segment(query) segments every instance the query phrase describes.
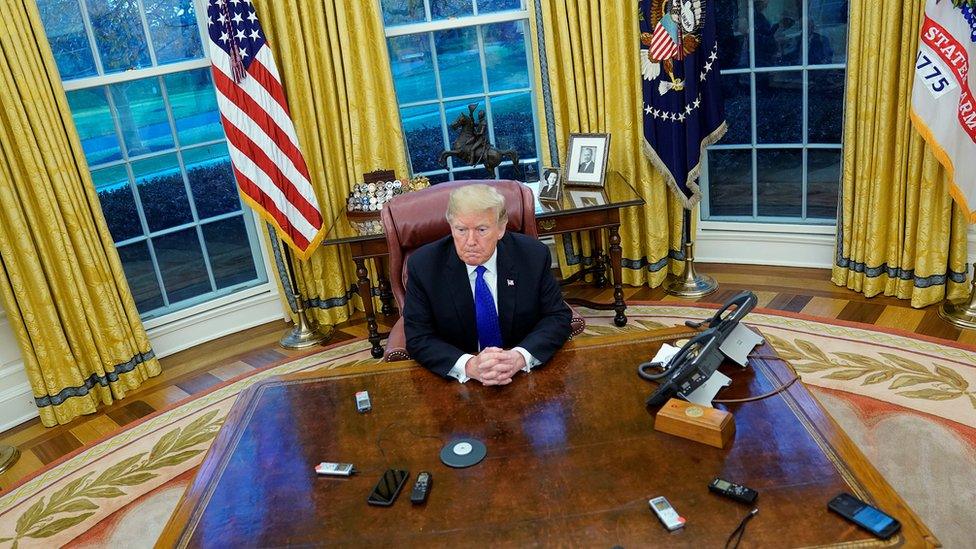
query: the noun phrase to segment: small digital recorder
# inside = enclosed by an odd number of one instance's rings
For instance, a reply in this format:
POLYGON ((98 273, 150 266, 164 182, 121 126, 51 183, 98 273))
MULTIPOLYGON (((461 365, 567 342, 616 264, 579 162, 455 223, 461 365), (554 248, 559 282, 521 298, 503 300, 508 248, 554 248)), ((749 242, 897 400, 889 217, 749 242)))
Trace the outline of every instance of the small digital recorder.
POLYGON ((686 519, 678 515, 667 499, 662 496, 649 500, 649 505, 651 509, 657 516, 669 531, 673 531, 681 528, 685 525, 686 519))
POLYGON ((361 413, 368 412, 371 408, 371 404, 368 392, 364 390, 365 391, 360 391, 355 394, 357 410, 361 413))
POLYGON ((353 472, 353 465, 348 463, 322 462, 315 467, 316 474, 324 475, 349 477, 353 472))

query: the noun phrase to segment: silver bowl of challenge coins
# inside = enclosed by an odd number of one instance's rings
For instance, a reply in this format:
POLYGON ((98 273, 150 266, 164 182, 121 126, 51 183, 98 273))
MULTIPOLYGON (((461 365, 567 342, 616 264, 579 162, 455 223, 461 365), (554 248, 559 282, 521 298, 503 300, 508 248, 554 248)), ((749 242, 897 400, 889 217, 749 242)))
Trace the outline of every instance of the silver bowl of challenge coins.
POLYGON ((347 199, 347 212, 354 214, 377 214, 382 208, 384 204, 395 196, 430 186, 427 178, 421 176, 407 181, 397 179, 390 181, 383 181, 355 184, 347 199))

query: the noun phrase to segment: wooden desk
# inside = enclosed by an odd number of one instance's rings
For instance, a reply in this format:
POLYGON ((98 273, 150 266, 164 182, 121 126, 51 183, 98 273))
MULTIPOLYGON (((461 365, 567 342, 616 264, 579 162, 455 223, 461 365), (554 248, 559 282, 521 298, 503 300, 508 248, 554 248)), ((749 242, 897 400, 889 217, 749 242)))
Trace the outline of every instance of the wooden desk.
MULTIPOLYGON (((371 546, 664 546, 721 547, 750 507, 709 493, 706 484, 717 475, 759 490, 758 515, 747 525, 743 547, 874 546, 936 546, 938 542, 800 382, 766 400, 732 406, 738 429, 728 449, 719 449, 653 431, 653 416, 643 404, 654 386, 637 378, 635 362, 654 353, 662 340, 689 330, 678 328, 651 333, 641 341, 614 336, 570 342, 548 365, 501 388, 443 380, 409 361, 372 366, 374 373, 324 372, 262 382, 240 397, 157 544, 162 547, 318 545, 371 546), (845 489, 878 506, 902 521, 902 532, 886 545, 826 510, 827 500, 845 489), (445 442, 461 436, 480 438, 487 446, 488 458, 472 468, 454 470, 439 463, 438 454, 445 442), (365 499, 382 472, 389 467, 410 470, 406 491, 389 509, 368 506, 365 499), (689 522, 680 532, 668 533, 648 508, 648 498, 664 495, 689 522), (320 461, 352 462, 362 473, 348 479, 317 478, 312 468, 320 461), (409 489, 420 470, 433 473, 432 491, 426 504, 414 507, 409 500, 409 489), (353 393, 366 389, 374 406, 368 414, 356 413, 353 393)), ((734 380, 728 398, 765 393, 792 376, 778 358, 752 359, 752 368, 722 367, 734 380)), ((757 354, 770 357, 774 351, 766 345, 757 354)))
MULTIPOLYGON (((594 248, 595 264, 584 271, 593 273, 598 287, 605 284, 605 271, 608 263, 612 273, 614 289, 614 300, 611 304, 595 303, 587 300, 569 299, 570 303, 584 305, 594 309, 607 310, 612 309, 616 312, 614 321, 617 326, 626 325, 626 319, 621 277, 620 212, 622 208, 644 204, 644 200, 618 172, 609 172, 604 189, 579 188, 566 190, 558 203, 543 203, 536 209, 537 234, 544 236, 590 230, 591 241, 597 243, 594 248), (602 239, 599 232, 608 231, 609 255, 604 254, 599 243, 602 239)), ((386 259, 389 254, 381 223, 378 219, 351 218, 343 211, 332 224, 323 242, 324 245, 348 245, 356 267, 358 292, 363 302, 372 356, 378 358, 383 357, 383 347, 379 344, 387 334, 379 332, 372 300, 374 292, 369 276, 367 260, 373 260, 378 282, 378 294, 382 303, 382 313, 388 315, 395 310, 387 276, 386 259)), ((586 273, 582 272, 571 280, 586 273)))

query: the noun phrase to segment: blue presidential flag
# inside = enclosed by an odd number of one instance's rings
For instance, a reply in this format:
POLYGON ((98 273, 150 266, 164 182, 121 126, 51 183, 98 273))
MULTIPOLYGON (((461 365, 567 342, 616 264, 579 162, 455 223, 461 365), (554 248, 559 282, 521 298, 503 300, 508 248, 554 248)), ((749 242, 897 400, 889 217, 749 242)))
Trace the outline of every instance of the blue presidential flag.
POLYGON ((698 181, 705 148, 719 140, 726 130, 720 83, 714 0, 640 0, 640 52, 643 104, 644 151, 656 168, 663 173, 671 188, 680 196, 685 207, 691 209, 700 199, 698 181))

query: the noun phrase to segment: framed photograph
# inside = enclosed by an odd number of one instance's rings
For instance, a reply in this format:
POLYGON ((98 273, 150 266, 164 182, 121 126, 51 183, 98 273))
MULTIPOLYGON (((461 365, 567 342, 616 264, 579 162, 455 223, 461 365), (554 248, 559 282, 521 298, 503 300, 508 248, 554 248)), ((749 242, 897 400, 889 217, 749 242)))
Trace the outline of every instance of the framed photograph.
POLYGON ((540 181, 539 196, 539 201, 548 201, 552 202, 560 200, 562 183, 561 178, 561 173, 559 168, 548 167, 543 170, 543 175, 540 181))
POLYGON ((608 158, 610 139, 610 134, 570 134, 566 167, 565 185, 603 187, 608 158))
POLYGON ((579 208, 584 208, 598 206, 608 204, 604 193, 600 190, 576 189, 565 189, 574 207, 579 208))

